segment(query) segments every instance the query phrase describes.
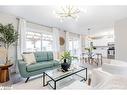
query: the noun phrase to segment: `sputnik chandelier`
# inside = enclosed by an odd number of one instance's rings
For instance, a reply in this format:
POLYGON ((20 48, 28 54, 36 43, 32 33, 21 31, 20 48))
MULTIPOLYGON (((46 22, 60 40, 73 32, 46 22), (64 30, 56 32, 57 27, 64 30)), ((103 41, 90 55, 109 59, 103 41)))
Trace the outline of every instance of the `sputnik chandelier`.
POLYGON ((64 6, 66 7, 61 7, 59 10, 55 11, 56 16, 62 21, 67 18, 71 18, 77 20, 79 16, 80 10, 77 8, 73 6, 64 6))

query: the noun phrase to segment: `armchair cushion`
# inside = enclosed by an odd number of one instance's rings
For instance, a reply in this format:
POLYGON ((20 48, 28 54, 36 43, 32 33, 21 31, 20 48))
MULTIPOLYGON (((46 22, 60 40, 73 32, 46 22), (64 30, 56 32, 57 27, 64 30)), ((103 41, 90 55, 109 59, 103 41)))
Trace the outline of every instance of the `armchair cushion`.
POLYGON ((127 84, 126 79, 127 81, 127 76, 115 75, 111 76, 113 77, 109 77, 111 78, 104 83, 104 84, 99 87, 99 89, 127 89, 127 84))
POLYGON ((113 74, 122 75, 127 75, 127 62, 122 61, 118 60, 111 60, 111 63, 109 64, 104 63, 102 66, 102 70, 113 74))

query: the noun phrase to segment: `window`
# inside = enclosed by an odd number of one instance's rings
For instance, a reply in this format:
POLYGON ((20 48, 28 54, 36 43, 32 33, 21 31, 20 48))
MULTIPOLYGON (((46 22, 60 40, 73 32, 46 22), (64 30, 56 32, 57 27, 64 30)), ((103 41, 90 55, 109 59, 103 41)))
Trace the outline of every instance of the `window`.
POLYGON ((42 50, 45 51, 53 51, 53 37, 54 36, 50 35, 43 34, 42 37, 42 50))
POLYGON ((26 51, 30 52, 33 51, 31 52, 40 51, 53 51, 53 36, 49 34, 44 34, 36 32, 27 32, 26 35, 26 51))
POLYGON ((69 50, 71 53, 73 55, 78 57, 79 53, 78 55, 79 51, 79 40, 75 38, 70 38, 69 41, 69 50))
POLYGON ((26 50, 29 51, 41 51, 41 34, 40 33, 28 32, 26 34, 26 50))

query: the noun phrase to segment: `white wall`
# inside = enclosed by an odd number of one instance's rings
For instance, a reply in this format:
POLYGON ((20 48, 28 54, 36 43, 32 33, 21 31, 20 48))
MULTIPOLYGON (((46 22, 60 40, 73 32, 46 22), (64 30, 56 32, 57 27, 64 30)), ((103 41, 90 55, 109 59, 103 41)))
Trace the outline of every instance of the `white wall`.
POLYGON ((122 19, 124 20, 121 20, 117 22, 114 24, 115 36, 115 40, 116 44, 115 42, 116 46, 116 59, 120 60, 127 61, 127 19, 122 19))
POLYGON ((107 46, 109 42, 114 42, 114 28, 113 25, 112 26, 103 27, 104 28, 96 29, 92 31, 91 29, 92 33, 91 33, 92 36, 94 36, 94 37, 103 37, 99 39, 94 39, 94 40, 92 40, 93 41, 93 44, 94 46, 107 46), (105 35, 107 35, 106 37, 105 35), (105 36, 105 37, 104 36, 105 36))
MULTIPOLYGON (((60 37, 61 37, 65 38, 63 39, 66 40, 66 35, 65 31, 61 30, 60 31, 60 37)), ((61 46, 60 44, 60 52, 61 52, 65 51, 66 47, 66 43, 65 41, 64 45, 61 46)))
POLYGON ((50 27, 46 27, 42 25, 34 23, 28 22, 26 23, 26 27, 31 29, 40 30, 41 32, 46 32, 44 31, 49 32, 52 32, 52 28, 50 27), (42 30, 43 30, 43 31, 42 31, 42 30))

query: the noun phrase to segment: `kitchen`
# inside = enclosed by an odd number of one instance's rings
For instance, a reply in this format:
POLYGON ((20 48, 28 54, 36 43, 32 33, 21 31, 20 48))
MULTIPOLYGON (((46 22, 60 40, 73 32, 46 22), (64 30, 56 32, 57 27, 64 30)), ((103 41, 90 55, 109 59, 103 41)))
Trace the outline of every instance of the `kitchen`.
POLYGON ((111 27, 106 28, 108 27, 104 28, 94 29, 96 30, 88 28, 88 33, 85 40, 85 48, 90 46, 90 44, 91 42, 93 47, 94 45, 95 49, 94 48, 93 53, 101 53, 103 57, 104 58, 111 59, 115 59, 115 42, 114 38, 115 40, 114 33, 114 29, 111 27))

